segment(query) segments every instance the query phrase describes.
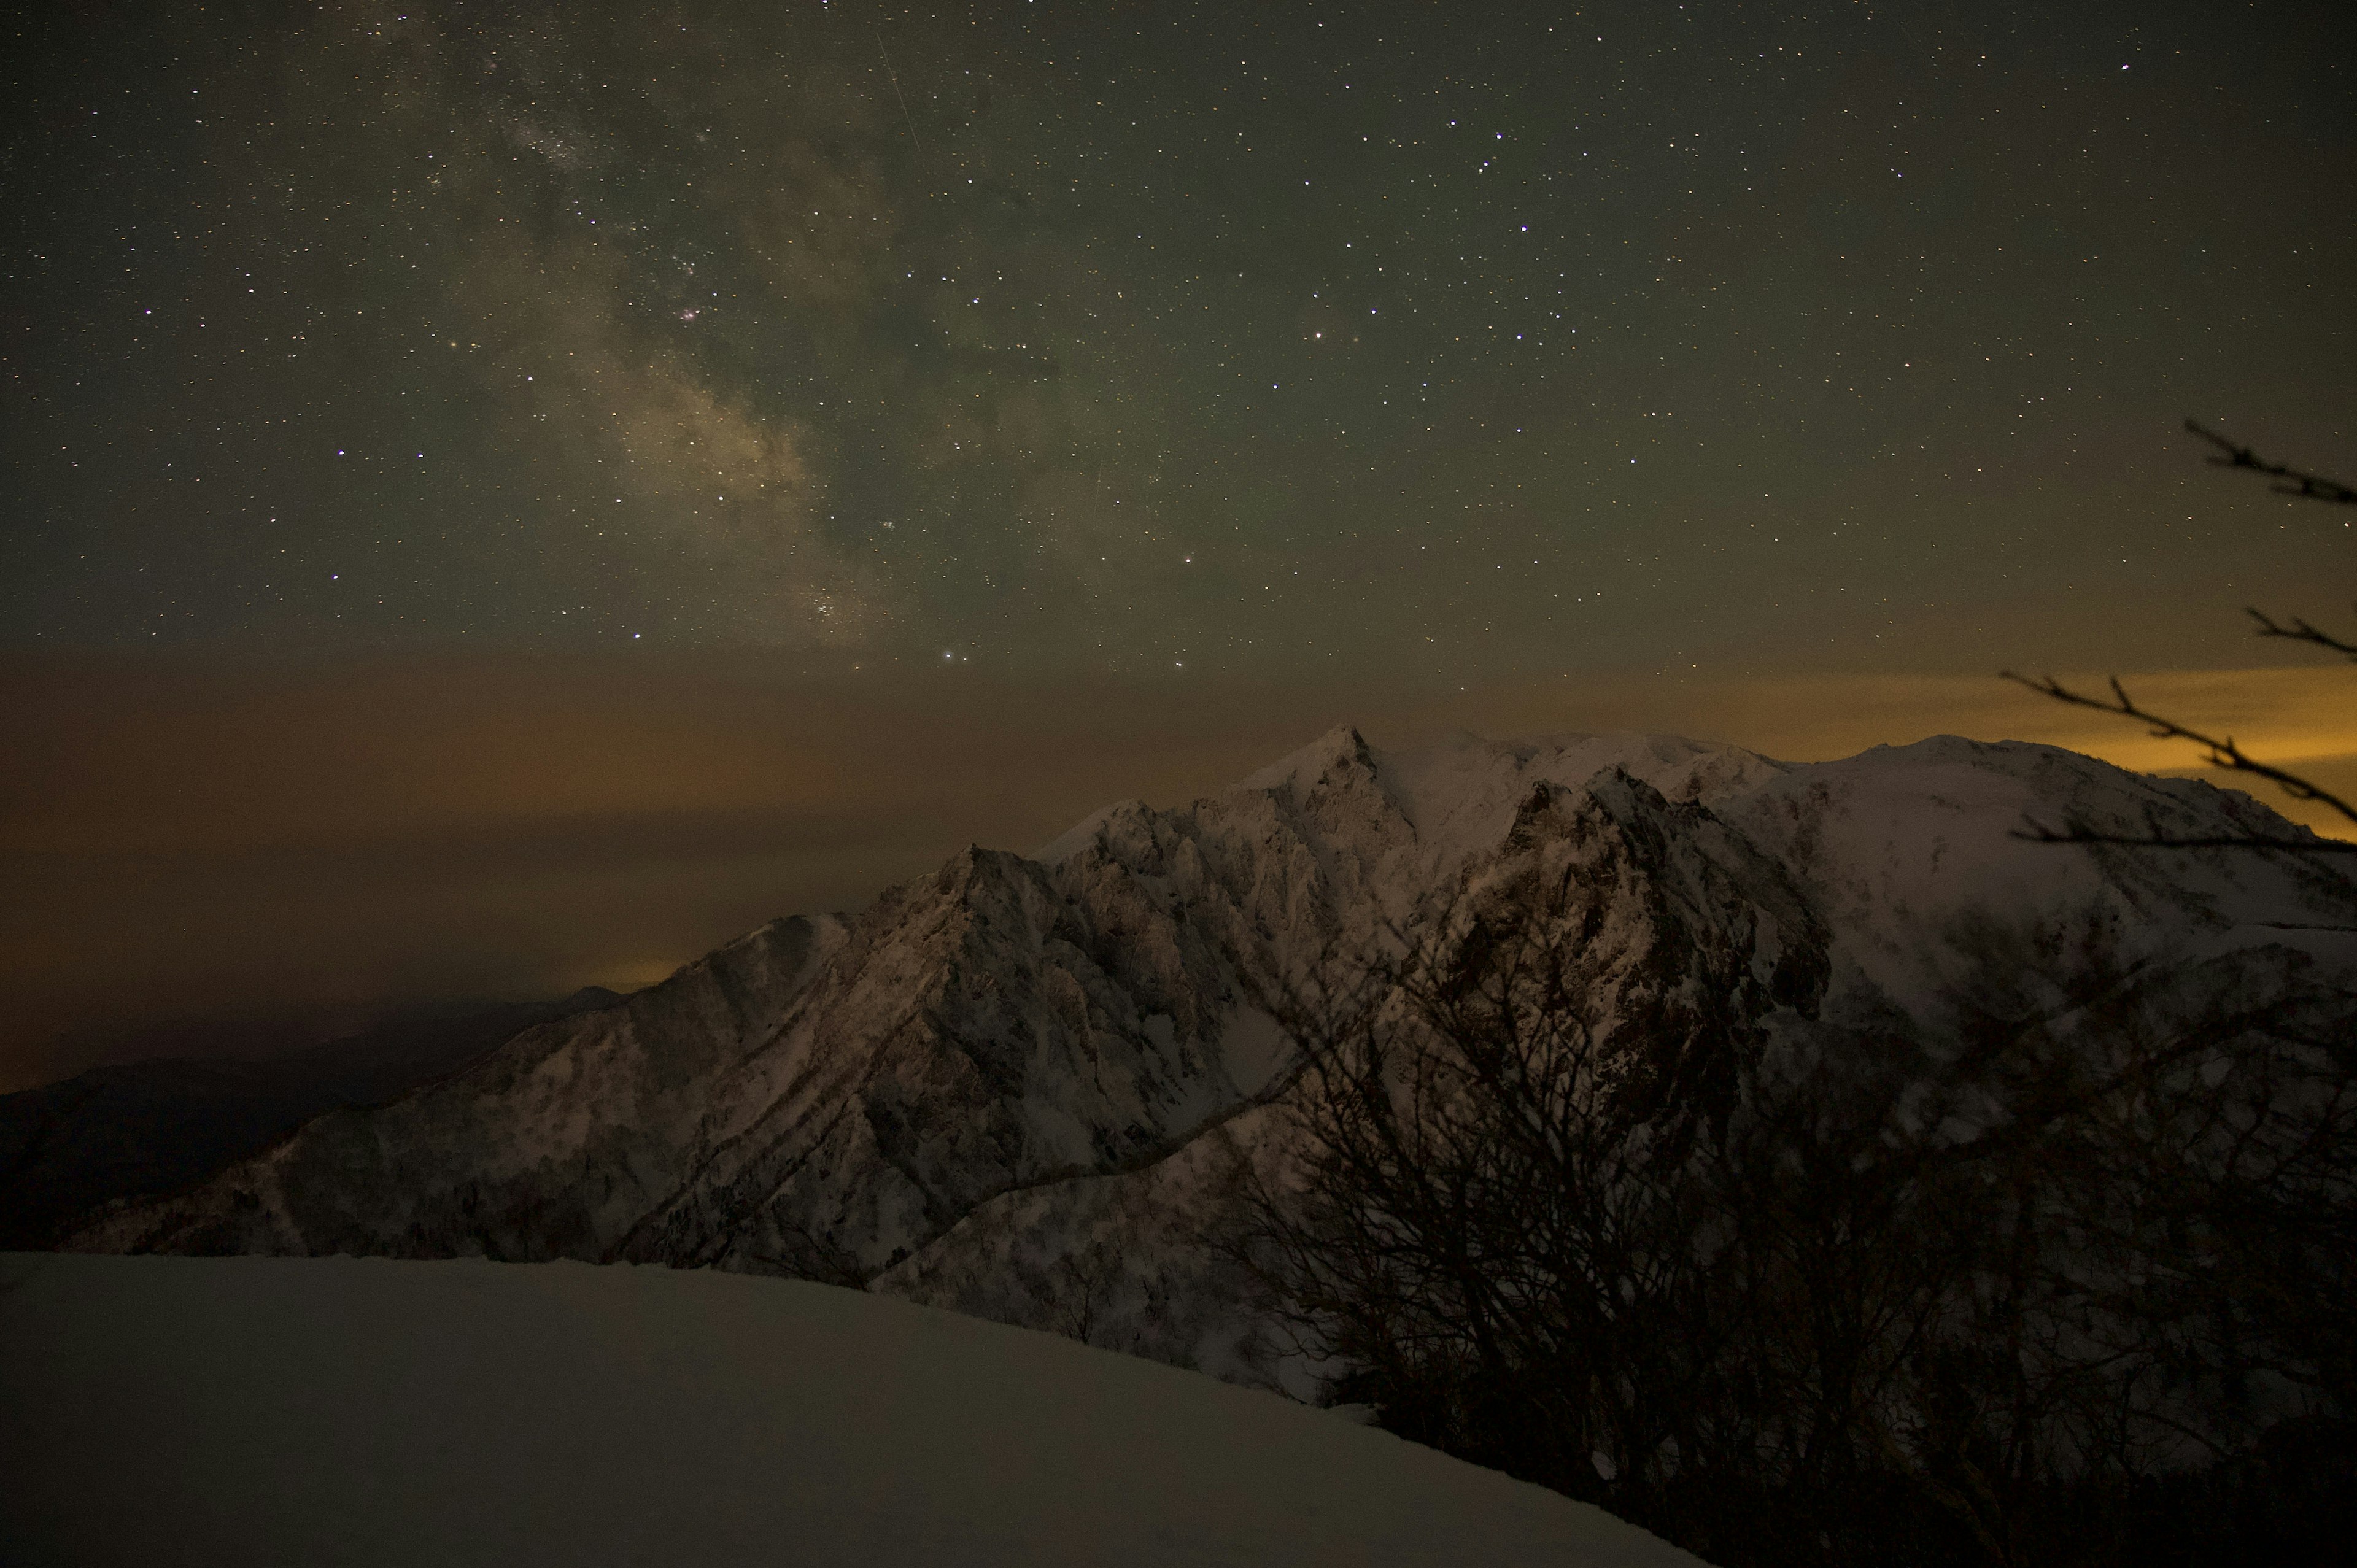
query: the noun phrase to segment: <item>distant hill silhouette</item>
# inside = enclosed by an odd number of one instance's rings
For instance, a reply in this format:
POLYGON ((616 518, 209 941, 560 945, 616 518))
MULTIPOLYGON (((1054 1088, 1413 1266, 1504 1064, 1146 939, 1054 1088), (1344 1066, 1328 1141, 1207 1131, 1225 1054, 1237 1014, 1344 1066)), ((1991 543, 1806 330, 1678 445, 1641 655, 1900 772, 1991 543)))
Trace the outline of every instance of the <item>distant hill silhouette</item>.
POLYGON ((35 1249, 49 1245, 76 1218, 114 1198, 169 1192, 260 1150, 328 1110, 381 1103, 464 1068, 526 1027, 615 1004, 619 993, 588 986, 562 1000, 520 1003, 449 1016, 399 1019, 344 1038, 261 1059, 159 1059, 96 1068, 67 1079, 0 1098, 0 1249, 35 1249))

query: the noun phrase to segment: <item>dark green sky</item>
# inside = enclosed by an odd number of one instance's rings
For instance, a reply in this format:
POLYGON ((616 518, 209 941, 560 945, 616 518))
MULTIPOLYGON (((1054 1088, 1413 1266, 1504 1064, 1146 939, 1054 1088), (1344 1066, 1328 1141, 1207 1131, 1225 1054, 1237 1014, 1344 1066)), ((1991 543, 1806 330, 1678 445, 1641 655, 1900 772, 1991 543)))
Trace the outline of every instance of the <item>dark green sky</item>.
POLYGON ((770 1, 655 6, 43 7, 16 21, 5 213, 8 398, 0 631, 17 649, 189 645, 333 654, 410 645, 774 647, 846 670, 953 658, 1022 677, 1156 669, 1274 678, 1340 665, 1450 683, 1592 669, 1985 671, 2005 663, 2248 660, 2234 608, 2247 597, 2310 611, 2325 521, 2206 469, 2175 424, 2190 413, 2328 470, 2351 447, 2357 30, 2334 5, 2033 7, 1006 5, 942 9, 770 1))
POLYGON ((1348 721, 1386 746, 1446 734, 1641 727, 1821 757, 1941 732, 2054 740, 2140 768, 2195 765, 2195 754, 1996 681, 2000 668, 2130 673, 2139 694, 2346 789, 2357 777, 2345 685, 2247 632, 2244 603, 2339 626, 2352 595, 2349 518, 2210 467, 2179 424, 2195 413, 2285 459, 2357 478, 2357 12, 2344 4, 1805 6, 1028 3, 931 10, 836 0, 673 5, 20 5, 0 58, 0 1090, 118 1057, 320 1037, 416 1004, 645 983, 770 915, 856 905, 974 841, 1024 851, 1121 796, 1175 804, 1348 721))

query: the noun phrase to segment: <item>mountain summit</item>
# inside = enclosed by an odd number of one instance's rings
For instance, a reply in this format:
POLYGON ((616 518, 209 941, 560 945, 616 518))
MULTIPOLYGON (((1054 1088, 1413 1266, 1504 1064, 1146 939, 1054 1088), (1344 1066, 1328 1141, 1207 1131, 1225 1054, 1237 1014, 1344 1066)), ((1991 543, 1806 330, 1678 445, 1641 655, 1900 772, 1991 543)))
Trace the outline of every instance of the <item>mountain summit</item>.
POLYGON ((1206 1237, 1280 1122, 1269 1109, 1292 1085, 1293 1046, 1252 998, 1329 960, 1372 950, 1456 903, 1496 897, 1536 907, 1594 952, 1614 1016, 1646 1033, 1674 1093, 1705 1097, 1781 1017, 1934 1015, 1946 988, 2000 938, 2034 948, 2099 929, 2121 965, 2191 965, 2271 953, 2280 964, 2357 966, 2357 886, 2297 854, 2043 845, 2017 836, 2025 818, 2191 834, 2297 831, 2249 797, 2197 782, 2137 776, 2055 747, 1943 737, 1811 765, 1664 736, 1584 734, 1504 744, 1465 736, 1429 749, 1388 754, 1340 727, 1217 795, 1168 811, 1127 801, 1103 809, 1030 856, 973 847, 855 915, 777 919, 617 1004, 526 1028, 466 1070, 380 1106, 336 1111, 174 1197, 117 1205, 66 1243, 76 1251, 614 1260, 799 1275, 881 1290, 1259 1381, 1275 1376, 1246 1279, 1206 1237))

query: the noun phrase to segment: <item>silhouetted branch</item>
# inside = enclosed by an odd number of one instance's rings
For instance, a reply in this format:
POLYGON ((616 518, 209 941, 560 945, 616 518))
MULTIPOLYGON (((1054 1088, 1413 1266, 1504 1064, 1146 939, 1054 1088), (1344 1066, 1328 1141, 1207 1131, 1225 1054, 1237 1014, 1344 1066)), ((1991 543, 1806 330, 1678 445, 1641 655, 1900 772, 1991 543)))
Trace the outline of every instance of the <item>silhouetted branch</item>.
POLYGON ((2254 607, 2245 610, 2258 624, 2260 636, 2284 639, 2309 643, 2357 659, 2357 645, 2343 641, 2316 628, 2303 618, 2295 618, 2287 626, 2277 622, 2264 612, 2254 607))
POLYGON ((2357 490, 2337 481, 2258 458, 2249 446, 2238 446, 2222 435, 2209 430, 2190 417, 2185 422, 2186 430, 2219 448, 2226 455, 2209 457, 2210 465, 2246 469, 2286 481, 2271 487, 2276 493, 2341 504, 2357 504, 2357 490))
MULTIPOLYGON (((2212 737, 2136 705, 2115 678, 2110 701, 2071 691, 2051 677, 2037 682, 2007 671, 2005 676, 2055 700, 2141 720, 2158 738, 2183 739, 2205 748, 2212 765, 2267 779, 2298 800, 2318 801, 2356 823, 2357 808, 2307 779, 2250 757, 2230 737, 2212 737)), ((2074 819, 2059 829, 2030 820, 2015 836, 2040 843, 2186 849, 2222 847, 2276 849, 2301 853, 2352 853, 2357 845, 2334 840, 2295 840, 2269 834, 2187 836, 2168 834, 2148 818, 2149 832, 2142 835, 2102 832, 2074 819)), ((2212 466, 2246 469, 2286 481, 2273 487, 2278 493, 2339 504, 2357 504, 2357 490, 2338 481, 2261 459, 2252 451, 2188 417, 2185 429, 2223 453, 2207 459, 2212 466)), ((2298 617, 2282 623, 2255 607, 2247 609, 2260 636, 2308 643, 2357 660, 2357 647, 2298 617)))
MULTIPOLYGON (((2357 807, 2300 776, 2248 757, 2231 737, 2213 737, 2137 706, 2115 678, 2110 680, 2111 700, 2071 691, 2050 676, 2037 681, 2007 671, 2005 677, 2054 700, 2142 721, 2156 738, 2183 739, 2206 749, 2211 765, 2269 779, 2297 800, 2317 801, 2357 823, 2357 807)), ((2032 831, 2022 835, 2041 842, 2115 843, 2160 847, 2209 847, 2200 841, 2169 842, 2158 832, 2149 837, 2084 835, 2081 826, 2070 823, 2060 832, 2032 824, 2032 831)), ((2357 849, 2336 841, 2287 841, 2256 834, 2226 842, 2243 846, 2296 848, 2304 851, 2357 849)))

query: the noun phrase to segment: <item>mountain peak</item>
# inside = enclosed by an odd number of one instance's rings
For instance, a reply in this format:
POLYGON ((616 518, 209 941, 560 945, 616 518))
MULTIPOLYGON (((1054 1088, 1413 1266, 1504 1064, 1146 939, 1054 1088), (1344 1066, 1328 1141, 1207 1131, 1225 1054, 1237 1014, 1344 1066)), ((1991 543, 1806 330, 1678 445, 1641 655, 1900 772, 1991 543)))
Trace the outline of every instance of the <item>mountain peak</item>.
POLYGON ((851 1281, 1241 1376, 1265 1377, 1247 1283, 1168 1237, 1223 1202, 1233 1164, 1280 1137, 1296 1044, 1264 1004, 1292 978, 1379 953, 1453 900, 1488 900, 1598 961, 1610 1027, 1648 1038, 1664 1095, 1723 1103, 1725 1065, 1792 1015, 1925 1016, 1987 929, 2033 943, 2083 915, 2109 920, 2126 963, 2266 946, 2344 965, 2357 960, 2347 895, 2279 859, 2102 855, 2022 842, 2024 817, 2133 823, 2152 809, 2176 832, 2226 832, 2264 807, 2196 785, 2135 775, 2050 748, 1941 740, 1826 763, 1782 764, 1734 746, 1638 732, 1494 741, 1462 732, 1415 750, 1381 751, 1346 724, 1217 796, 1166 810, 1125 801, 1094 814, 1031 859, 970 848, 852 916, 775 921, 615 1005, 523 1031, 469 1069, 382 1105, 332 1113, 200 1186, 107 1212, 68 1243, 75 1248, 633 1259, 851 1281), (1140 1248, 1157 1284, 1139 1285, 1119 1246, 1140 1248))
POLYGON ((1377 771, 1375 754, 1356 726, 1344 724, 1336 725, 1308 745, 1250 775, 1231 789, 1230 794, 1281 789, 1290 785, 1312 786, 1330 776, 1337 768, 1362 770, 1371 777, 1377 771))

